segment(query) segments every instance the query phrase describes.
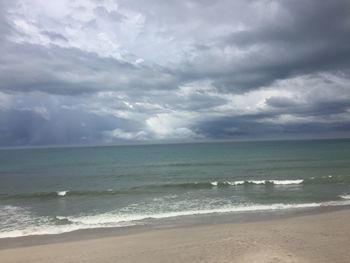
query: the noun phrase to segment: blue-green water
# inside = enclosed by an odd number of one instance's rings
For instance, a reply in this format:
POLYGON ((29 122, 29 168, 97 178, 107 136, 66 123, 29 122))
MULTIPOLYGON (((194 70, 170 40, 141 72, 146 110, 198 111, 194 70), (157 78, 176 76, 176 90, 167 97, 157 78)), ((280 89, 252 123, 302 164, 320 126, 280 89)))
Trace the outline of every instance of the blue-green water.
POLYGON ((326 140, 320 141, 214 143, 166 145, 33 149, 0 150, 0 237, 61 233, 79 229, 122 226, 137 224, 143 224, 151 219, 157 220, 168 217, 213 213, 230 213, 263 210, 292 209, 333 205, 345 205, 350 203, 350 140, 326 140))

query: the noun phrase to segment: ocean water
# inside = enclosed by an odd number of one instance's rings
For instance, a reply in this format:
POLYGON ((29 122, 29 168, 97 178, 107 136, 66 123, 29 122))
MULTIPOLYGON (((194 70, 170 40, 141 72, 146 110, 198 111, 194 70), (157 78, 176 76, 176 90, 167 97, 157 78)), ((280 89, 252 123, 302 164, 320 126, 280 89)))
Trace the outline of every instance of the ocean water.
POLYGON ((56 234, 81 229, 105 227, 120 227, 143 224, 171 217, 217 213, 246 213, 264 210, 269 211, 327 206, 350 205, 350 140, 324 140, 322 141, 295 141, 216 143, 128 146, 25 149, 0 150, 0 238, 44 234, 56 234))

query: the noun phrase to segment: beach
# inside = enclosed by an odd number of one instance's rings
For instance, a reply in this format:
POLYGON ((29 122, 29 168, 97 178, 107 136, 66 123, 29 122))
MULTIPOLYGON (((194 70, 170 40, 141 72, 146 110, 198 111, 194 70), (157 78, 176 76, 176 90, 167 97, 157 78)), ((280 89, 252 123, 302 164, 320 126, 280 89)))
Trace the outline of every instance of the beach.
POLYGON ((350 254, 349 246, 350 242, 350 209, 303 215, 252 222, 197 225, 160 229, 150 229, 145 231, 126 233, 113 236, 90 238, 83 238, 79 240, 69 240, 38 245, 29 245, 23 246, 19 240, 18 246, 10 248, 0 248, 0 262, 5 263, 23 262, 32 263, 46 262, 50 263, 77 262, 197 262, 331 262, 349 262, 350 254))

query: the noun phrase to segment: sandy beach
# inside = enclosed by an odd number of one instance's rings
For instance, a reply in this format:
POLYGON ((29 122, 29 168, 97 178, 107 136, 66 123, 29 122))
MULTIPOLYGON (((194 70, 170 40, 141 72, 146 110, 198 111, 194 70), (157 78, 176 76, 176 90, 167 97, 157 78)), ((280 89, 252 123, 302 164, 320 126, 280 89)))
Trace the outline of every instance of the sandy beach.
POLYGON ((138 233, 125 234, 116 236, 31 246, 11 248, 4 248, 0 250, 0 259, 1 263, 20 262, 34 263, 46 262, 50 263, 77 262, 216 262, 304 262, 349 262, 350 254, 350 210, 338 211, 280 219, 275 219, 258 222, 206 225, 166 229, 155 229, 138 233))

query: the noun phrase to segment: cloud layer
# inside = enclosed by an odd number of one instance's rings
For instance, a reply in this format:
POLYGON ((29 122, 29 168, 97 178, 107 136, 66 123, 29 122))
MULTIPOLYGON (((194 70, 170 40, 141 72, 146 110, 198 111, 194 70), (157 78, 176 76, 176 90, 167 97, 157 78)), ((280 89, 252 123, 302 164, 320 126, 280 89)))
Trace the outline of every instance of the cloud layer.
POLYGON ((225 139, 270 139, 340 137, 350 137, 350 2, 345 0, 325 1, 228 1, 166 1, 62 0, 58 1, 28 0, 2 0, 0 4, 0 124, 0 146, 50 145, 185 141, 225 139))

